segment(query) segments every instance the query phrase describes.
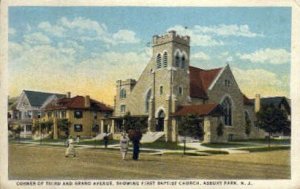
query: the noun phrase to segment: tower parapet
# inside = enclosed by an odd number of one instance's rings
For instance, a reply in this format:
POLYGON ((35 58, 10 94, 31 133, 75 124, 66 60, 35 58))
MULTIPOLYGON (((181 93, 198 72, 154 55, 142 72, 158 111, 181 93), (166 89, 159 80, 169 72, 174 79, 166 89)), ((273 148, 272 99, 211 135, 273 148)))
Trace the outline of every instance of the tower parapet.
POLYGON ((168 33, 161 36, 155 35, 153 37, 153 47, 156 46, 164 44, 170 42, 175 42, 179 43, 183 45, 189 46, 190 42, 190 36, 181 36, 176 33, 176 31, 172 30, 168 32, 168 33))

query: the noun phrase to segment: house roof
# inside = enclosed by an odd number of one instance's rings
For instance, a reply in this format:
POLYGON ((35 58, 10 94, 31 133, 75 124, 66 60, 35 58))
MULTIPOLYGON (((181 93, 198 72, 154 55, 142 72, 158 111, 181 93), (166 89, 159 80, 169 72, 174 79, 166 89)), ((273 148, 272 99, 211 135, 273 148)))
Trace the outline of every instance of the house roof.
POLYGON ((189 68, 190 76, 190 96, 196 98, 208 98, 207 93, 207 91, 209 87, 218 75, 223 68, 219 68, 207 70, 202 69, 190 66, 189 68))
POLYGON ((62 98, 66 96, 64 94, 50 93, 43 92, 33 91, 24 90, 24 92, 28 99, 30 104, 32 105, 30 106, 34 106, 38 107, 42 106, 45 101, 49 97, 53 95, 55 95, 59 98, 62 98))
POLYGON ((199 116, 214 115, 222 115, 223 113, 223 111, 221 105, 217 104, 202 104, 198 105, 188 105, 180 106, 177 111, 172 115, 177 116, 184 116, 190 114, 195 114, 199 116))
MULTIPOLYGON (((265 97, 260 99, 261 106, 267 106, 272 104, 277 107, 278 107, 283 104, 288 112, 289 114, 291 110, 290 105, 290 99, 287 98, 283 96, 277 96, 275 97, 265 97)), ((255 102, 255 99, 253 99, 249 100, 253 103, 255 102)))
POLYGON ((89 109, 98 111, 111 112, 113 111, 113 109, 103 103, 97 101, 93 99, 90 99, 90 107, 85 107, 85 97, 81 96, 74 96, 76 97, 68 98, 63 98, 55 100, 54 103, 51 103, 44 109, 49 110, 70 109, 89 109))

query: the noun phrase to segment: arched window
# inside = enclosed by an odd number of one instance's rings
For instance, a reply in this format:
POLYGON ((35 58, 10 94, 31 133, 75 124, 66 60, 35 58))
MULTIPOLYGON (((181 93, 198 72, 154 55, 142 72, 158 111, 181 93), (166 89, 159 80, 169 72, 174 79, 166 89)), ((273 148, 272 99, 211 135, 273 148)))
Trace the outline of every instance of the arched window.
POLYGON ((232 124, 232 103, 229 97, 226 97, 221 104, 223 108, 224 114, 224 124, 228 126, 231 126, 232 124))
POLYGON ((175 56, 175 66, 178 67, 180 66, 180 56, 178 52, 177 52, 175 56))
POLYGON ((181 86, 179 87, 178 88, 178 95, 181 96, 182 96, 183 92, 183 90, 181 86))
POLYGON ((146 113, 149 112, 149 101, 151 97, 152 92, 151 89, 147 92, 145 100, 145 111, 146 113))
POLYGON ((123 89, 121 89, 120 93, 120 97, 121 99, 126 98, 126 91, 124 87, 123 89))
POLYGON ((160 86, 160 95, 164 94, 163 93, 163 86, 160 86))
POLYGON ((167 52, 164 52, 163 57, 163 66, 166 67, 167 67, 167 52))
POLYGON ((184 55, 183 55, 181 59, 181 68, 185 68, 185 63, 186 59, 184 55))
POLYGON ((158 54, 156 58, 157 67, 158 69, 161 68, 161 54, 158 54))

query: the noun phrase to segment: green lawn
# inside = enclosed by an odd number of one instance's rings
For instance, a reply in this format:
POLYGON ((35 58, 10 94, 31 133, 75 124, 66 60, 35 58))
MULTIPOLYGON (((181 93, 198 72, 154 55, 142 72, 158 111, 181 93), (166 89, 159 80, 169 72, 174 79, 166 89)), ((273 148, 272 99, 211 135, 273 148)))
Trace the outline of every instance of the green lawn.
POLYGON ((221 150, 202 150, 198 152, 203 152, 211 154, 229 154, 229 152, 221 150))
POLYGON ((290 146, 270 146, 270 148, 268 147, 262 147, 246 148, 241 148, 238 150, 246 150, 250 152, 263 152, 268 151, 283 150, 290 150, 290 146))
POLYGON ((239 147, 248 146, 252 146, 253 144, 240 143, 234 142, 229 142, 227 143, 212 143, 202 144, 200 145, 212 148, 232 148, 239 147))
MULTIPOLYGON (((86 140, 81 140, 79 143, 79 145, 95 145, 100 146, 98 145, 103 146, 104 146, 104 141, 102 140, 88 140, 84 141, 86 140)), ((117 144, 119 144, 119 140, 109 140, 108 143, 108 145, 117 144)))
MULTIPOLYGON (((161 149, 178 150, 183 150, 183 146, 179 146, 176 142, 171 142, 159 141, 155 141, 157 142, 149 143, 144 143, 140 145, 140 147, 145 148, 161 149)), ((191 148, 186 148, 187 150, 189 149, 193 149, 191 148)))
POLYGON ((25 180, 65 179, 137 179, 290 179, 291 175, 290 168, 290 150, 281 150, 256 153, 207 156, 195 156, 169 155, 155 156, 145 153, 141 153, 138 161, 132 160, 132 154, 130 150, 125 161, 121 159, 121 155, 119 151, 100 149, 88 149, 82 148, 76 150, 77 154, 75 158, 64 158, 65 148, 54 148, 50 146, 35 146, 20 144, 10 144, 8 158, 8 179, 18 180, 27 179, 25 180))
MULTIPOLYGON (((255 143, 264 144, 268 144, 269 142, 267 139, 249 139, 247 140, 236 140, 233 142, 246 142, 255 143)), ((271 145, 272 144, 287 145, 290 144, 290 139, 270 139, 270 141, 271 145)))

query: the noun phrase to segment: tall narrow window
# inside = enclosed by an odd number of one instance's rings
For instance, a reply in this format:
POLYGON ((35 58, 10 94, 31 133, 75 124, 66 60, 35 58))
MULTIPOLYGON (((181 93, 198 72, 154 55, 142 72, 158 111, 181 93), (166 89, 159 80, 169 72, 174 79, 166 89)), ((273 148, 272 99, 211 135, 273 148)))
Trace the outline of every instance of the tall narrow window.
POLYGON ((161 54, 158 54, 156 58, 157 67, 158 69, 161 68, 162 64, 161 66, 161 54))
POLYGON ((163 93, 163 86, 160 86, 160 95, 164 94, 163 93))
POLYGON ((123 114, 126 110, 126 105, 121 105, 120 108, 120 110, 123 114))
POLYGON ((180 57, 178 51, 175 56, 175 66, 178 67, 180 66, 180 57))
POLYGON ((182 96, 183 92, 183 91, 182 87, 179 87, 178 90, 178 95, 181 96, 182 96))
POLYGON ((181 68, 185 68, 185 63, 186 59, 184 55, 183 55, 181 59, 181 68))
POLYGON ((124 87, 123 89, 121 89, 120 93, 120 97, 121 99, 126 98, 126 91, 124 87))
POLYGON ((228 126, 231 126, 232 124, 232 103, 229 97, 226 97, 221 104, 223 108, 224 114, 224 124, 228 126))
POLYGON ((147 92, 145 100, 145 112, 148 113, 149 111, 149 102, 151 97, 151 93, 152 95, 151 89, 147 92))
POLYGON ((163 57, 163 66, 166 67, 167 67, 167 52, 164 52, 163 57))

